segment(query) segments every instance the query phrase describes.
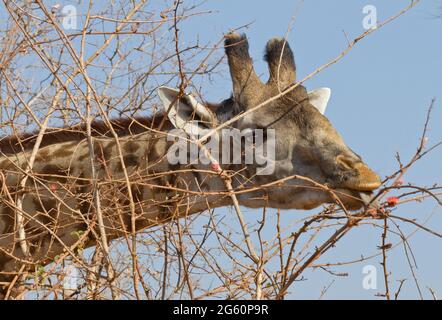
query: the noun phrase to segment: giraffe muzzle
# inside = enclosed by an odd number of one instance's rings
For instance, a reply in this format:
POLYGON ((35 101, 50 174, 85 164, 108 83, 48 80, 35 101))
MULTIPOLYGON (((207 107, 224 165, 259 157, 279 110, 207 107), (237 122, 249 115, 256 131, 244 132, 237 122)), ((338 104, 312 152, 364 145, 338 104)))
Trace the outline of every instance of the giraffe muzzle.
POLYGON ((362 163, 355 164, 355 168, 358 174, 356 176, 349 179, 344 183, 343 187, 353 190, 358 191, 362 191, 366 192, 371 191, 378 189, 381 185, 381 180, 379 176, 374 172, 366 165, 362 163))

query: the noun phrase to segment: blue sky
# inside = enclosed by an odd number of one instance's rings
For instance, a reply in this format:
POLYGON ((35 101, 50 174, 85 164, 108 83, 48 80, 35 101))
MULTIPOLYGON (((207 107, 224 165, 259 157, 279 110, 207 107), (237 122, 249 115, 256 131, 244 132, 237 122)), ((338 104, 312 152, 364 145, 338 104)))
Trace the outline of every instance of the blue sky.
MULTIPOLYGON (((394 154, 399 153, 404 161, 414 153, 418 144, 428 106, 433 97, 437 99, 428 136, 430 145, 442 139, 441 119, 442 115, 442 43, 440 39, 442 20, 434 16, 442 12, 442 2, 426 0, 397 20, 364 39, 344 58, 306 83, 308 89, 328 85, 332 90, 332 96, 326 114, 350 146, 364 158, 366 162, 382 176, 392 173, 398 167, 394 154)), ((306 1, 302 4, 297 1, 228 1, 207 1, 201 9, 209 9, 216 12, 184 22, 181 32, 186 42, 198 39, 214 42, 230 29, 251 23, 244 31, 248 35, 251 53, 258 73, 265 79, 267 75, 266 67, 262 60, 264 45, 272 37, 284 35, 296 10, 296 17, 288 39, 295 54, 299 80, 337 55, 347 44, 346 34, 351 40, 364 31, 362 24, 364 6, 370 4, 377 7, 378 21, 383 21, 407 5, 410 1, 330 1, 324 0, 306 1)), ((344 299, 349 298, 379 299, 374 295, 383 290, 381 260, 379 256, 368 261, 331 269, 336 272, 347 272, 349 277, 337 278, 319 269, 305 274, 308 281, 298 282, 293 288, 291 298, 318 298, 322 288, 332 284, 324 298, 344 299), (378 290, 365 290, 362 286, 362 268, 369 263, 378 269, 378 290)), ((442 255, 438 249, 442 240, 419 231, 409 239, 418 267, 416 272, 424 297, 431 298, 427 285, 442 295, 442 255)), ((366 225, 354 230, 322 258, 320 262, 348 261, 380 252, 377 247, 380 243, 380 230, 366 225)), ((393 293, 398 287, 397 280, 406 278, 400 298, 419 298, 402 245, 388 252, 390 267, 393 271, 390 283, 393 293)), ((404 178, 406 182, 423 185, 431 185, 442 181, 442 150, 438 149, 413 167, 404 178)), ((396 210, 395 214, 421 221, 436 209, 434 214, 426 225, 442 232, 442 211, 432 200, 422 204, 403 205, 396 210)), ((212 82, 205 82, 203 89, 207 98, 215 100, 224 98, 231 88, 229 77, 220 77, 212 82)), ((294 221, 306 213, 298 210, 285 213, 294 221)), ((414 228, 403 225, 403 233, 412 232, 414 228)), ((253 210, 249 210, 248 221, 254 221, 253 210)), ((396 243, 399 239, 393 236, 391 242, 396 243)))

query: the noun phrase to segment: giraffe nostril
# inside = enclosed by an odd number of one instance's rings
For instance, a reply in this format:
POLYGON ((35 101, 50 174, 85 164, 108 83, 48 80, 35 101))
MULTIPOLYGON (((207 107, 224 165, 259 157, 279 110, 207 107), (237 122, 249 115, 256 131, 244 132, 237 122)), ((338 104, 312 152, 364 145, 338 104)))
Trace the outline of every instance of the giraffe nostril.
POLYGON ((354 160, 353 160, 348 157, 344 155, 340 155, 336 157, 336 159, 337 163, 342 167, 347 170, 352 170, 356 169, 354 160))

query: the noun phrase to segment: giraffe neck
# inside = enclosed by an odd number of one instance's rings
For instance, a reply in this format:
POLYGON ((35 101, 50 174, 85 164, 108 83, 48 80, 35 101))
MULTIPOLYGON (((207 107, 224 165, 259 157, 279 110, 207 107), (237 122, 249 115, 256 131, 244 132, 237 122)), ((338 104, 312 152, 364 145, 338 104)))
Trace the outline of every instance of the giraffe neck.
POLYGON ((0 209, 0 283, 11 278, 1 273, 18 271, 24 260, 34 264, 43 265, 54 261, 54 258, 64 252, 75 251, 75 246, 88 247, 95 243, 94 239, 99 237, 95 204, 93 200, 94 190, 97 190, 104 220, 104 226, 109 239, 115 239, 133 231, 131 221, 133 213, 130 209, 131 201, 134 205, 136 217, 135 231, 149 227, 178 217, 206 210, 210 202, 210 209, 230 204, 229 197, 217 195, 214 191, 223 191, 222 181, 218 178, 185 165, 170 165, 166 155, 171 143, 167 141, 165 134, 148 132, 123 137, 117 142, 110 138, 94 138, 92 154, 87 140, 65 142, 47 146, 39 150, 24 190, 18 188, 28 163, 31 151, 0 157, 0 166, 2 189, 0 209), (25 231, 29 248, 29 255, 25 256, 18 244, 16 217, 18 212, 23 214, 25 231), (17 200, 23 199, 21 208, 17 208, 17 200), (92 163, 95 167, 95 181, 92 175, 92 163), (132 199, 128 199, 128 188, 132 191, 132 199), (131 181, 128 186, 125 176, 131 181))

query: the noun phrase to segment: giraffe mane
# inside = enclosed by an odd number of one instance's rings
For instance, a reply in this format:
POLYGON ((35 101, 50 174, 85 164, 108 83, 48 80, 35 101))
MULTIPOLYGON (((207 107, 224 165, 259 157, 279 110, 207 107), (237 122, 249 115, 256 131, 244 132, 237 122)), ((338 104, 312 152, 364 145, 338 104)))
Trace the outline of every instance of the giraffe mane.
MULTIPOLYGON (((157 113, 152 116, 124 117, 116 118, 110 120, 113 130, 121 137, 141 133, 153 128, 159 127, 164 118, 164 113, 157 113)), ((40 147, 42 147, 64 142, 73 141, 79 141, 86 138, 86 123, 80 123, 75 125, 48 129, 44 135, 40 147)), ((18 135, 12 135, 0 137, 0 155, 8 155, 30 150, 34 147, 39 130, 25 133, 18 135)), ((112 137, 111 131, 106 123, 101 120, 94 120, 91 124, 91 132, 93 137, 112 137)), ((168 122, 167 116, 164 123, 168 122)))

